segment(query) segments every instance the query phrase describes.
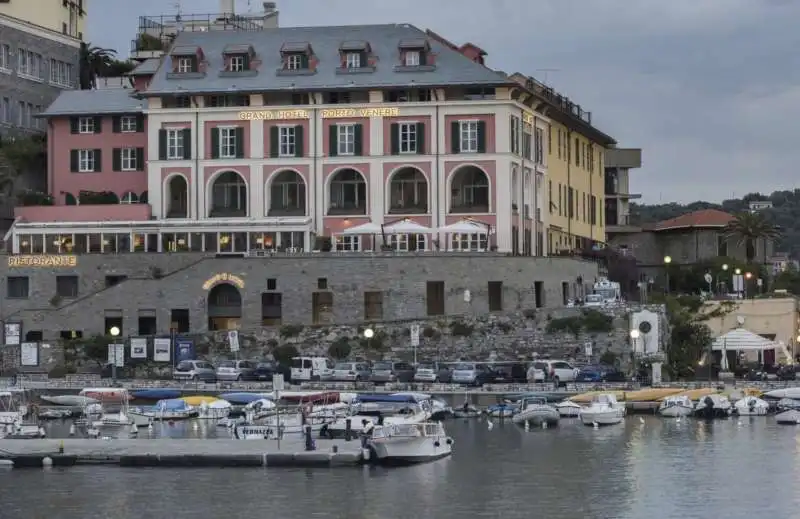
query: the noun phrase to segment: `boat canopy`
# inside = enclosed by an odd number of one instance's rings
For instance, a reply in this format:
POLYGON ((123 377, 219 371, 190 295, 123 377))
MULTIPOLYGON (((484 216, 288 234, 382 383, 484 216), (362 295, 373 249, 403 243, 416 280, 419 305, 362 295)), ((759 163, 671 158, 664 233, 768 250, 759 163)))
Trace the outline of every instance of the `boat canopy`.
POLYGON ((233 404, 241 404, 239 405, 247 404, 265 398, 265 396, 257 393, 241 392, 236 392, 232 393, 227 393, 220 395, 220 398, 233 404))
POLYGON ((414 394, 405 393, 403 394, 362 394, 358 396, 356 401, 362 403, 374 402, 401 403, 417 403, 417 400, 414 394))
POLYGON ((165 399, 163 400, 159 400, 153 407, 154 410, 161 411, 177 411, 188 410, 192 408, 184 400, 180 399, 165 399))
POLYGON ((321 392, 319 393, 288 395, 281 394, 280 396, 282 401, 287 403, 302 404, 327 404, 338 403, 340 399, 340 396, 338 392, 321 392))

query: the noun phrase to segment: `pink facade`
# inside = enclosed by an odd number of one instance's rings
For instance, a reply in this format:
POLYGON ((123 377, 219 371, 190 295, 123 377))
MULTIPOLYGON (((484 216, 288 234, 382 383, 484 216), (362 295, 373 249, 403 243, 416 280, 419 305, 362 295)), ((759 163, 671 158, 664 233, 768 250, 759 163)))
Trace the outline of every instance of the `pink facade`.
POLYGON ((77 198, 81 191, 103 192, 111 191, 121 198, 129 192, 139 195, 147 191, 147 176, 146 167, 138 171, 114 171, 113 160, 115 149, 130 148, 144 148, 144 160, 147 161, 147 122, 144 123, 144 132, 114 132, 113 116, 99 117, 100 125, 100 133, 72 133, 72 119, 65 117, 51 118, 49 132, 50 158, 48 168, 50 192, 56 205, 66 205, 69 195, 77 198), (85 172, 71 172, 71 155, 74 150, 100 150, 101 157, 99 171, 85 172))
POLYGON ((424 141, 423 148, 426 155, 433 149, 433 136, 430 130, 431 126, 431 116, 404 116, 400 117, 387 117, 383 119, 383 138, 384 142, 383 151, 384 155, 392 155, 392 147, 391 130, 392 124, 397 124, 407 122, 411 122, 422 123, 424 127, 424 141))
POLYGON ((300 126, 303 130, 302 148, 303 150, 302 156, 305 157, 309 155, 310 143, 311 135, 309 129, 310 124, 308 120, 272 120, 264 122, 264 143, 263 148, 265 157, 278 156, 278 150, 273 150, 272 136, 273 132, 272 128, 278 128, 282 126, 300 126))
POLYGON ((150 204, 121 204, 119 205, 86 205, 68 206, 64 205, 48 206, 25 206, 15 208, 15 217, 27 222, 82 222, 105 221, 145 221, 150 219, 152 213, 150 204))
POLYGON ((212 138, 212 129, 227 128, 242 128, 244 139, 243 145, 244 151, 244 158, 251 158, 250 139, 250 123, 244 123, 240 120, 230 120, 228 121, 217 121, 205 123, 204 127, 206 148, 203 155, 205 159, 212 159, 214 152, 212 138))
POLYGON ((356 124, 361 125, 362 145, 362 151, 361 156, 366 156, 370 155, 370 118, 345 118, 341 119, 323 119, 323 154, 326 156, 331 156, 331 144, 330 140, 331 134, 330 126, 348 124, 356 124))
POLYGON ((453 148, 451 126, 453 123, 457 123, 461 121, 480 121, 485 123, 486 132, 485 137, 486 153, 496 153, 496 139, 495 114, 466 114, 464 115, 449 115, 445 116, 445 148, 449 153, 453 148))

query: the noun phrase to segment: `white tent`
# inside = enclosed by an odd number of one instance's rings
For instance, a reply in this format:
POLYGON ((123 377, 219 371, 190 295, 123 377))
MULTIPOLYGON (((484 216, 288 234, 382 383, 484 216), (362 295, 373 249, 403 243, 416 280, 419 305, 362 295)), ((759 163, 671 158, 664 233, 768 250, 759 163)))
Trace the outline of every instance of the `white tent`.
POLYGON ((436 232, 447 234, 489 234, 489 226, 470 220, 465 219, 439 228, 436 232))
POLYGON ((346 235, 370 235, 381 234, 382 230, 381 225, 372 222, 368 222, 363 224, 348 228, 337 234, 346 235))
POLYGON ((425 234, 434 233, 433 229, 424 226, 407 219, 402 220, 383 227, 384 234, 425 234))
POLYGON ((743 328, 738 328, 728 332, 725 334, 716 338, 712 344, 713 351, 725 351, 729 350, 742 351, 762 351, 770 349, 780 349, 780 345, 775 342, 743 328))

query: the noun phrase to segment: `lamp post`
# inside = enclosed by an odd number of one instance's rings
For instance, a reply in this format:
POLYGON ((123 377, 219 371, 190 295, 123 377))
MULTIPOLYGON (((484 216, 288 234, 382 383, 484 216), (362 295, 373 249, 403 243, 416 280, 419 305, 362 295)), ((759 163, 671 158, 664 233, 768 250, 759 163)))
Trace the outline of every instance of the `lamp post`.
POLYGON ((750 272, 746 272, 744 276, 745 280, 744 287, 744 298, 747 299, 748 286, 750 281, 753 276, 754 275, 750 272))
POLYGON ((112 380, 114 385, 116 385, 117 373, 117 346, 116 341, 119 336, 121 332, 120 328, 116 326, 112 326, 109 331, 114 341, 113 345, 112 345, 114 353, 112 365, 112 380))
POLYGON ((640 336, 640 331, 637 329, 632 329, 630 332, 632 352, 631 353, 633 370, 634 374, 634 380, 638 376, 637 369, 636 358, 636 354, 637 342, 640 336))
POLYGON ((793 357, 791 360, 791 361, 793 365, 795 363, 795 359, 797 354, 796 349, 797 344, 799 344, 800 342, 800 334, 796 337, 795 346, 792 352, 793 357))
POLYGON ((366 328, 363 332, 363 336, 367 339, 367 345, 368 349, 371 349, 371 341, 375 334, 374 330, 370 328, 366 328))
POLYGON ((663 258, 663 260, 665 265, 666 283, 666 289, 665 291, 668 295, 670 291, 670 284, 669 267, 672 261, 672 257, 668 255, 663 258))

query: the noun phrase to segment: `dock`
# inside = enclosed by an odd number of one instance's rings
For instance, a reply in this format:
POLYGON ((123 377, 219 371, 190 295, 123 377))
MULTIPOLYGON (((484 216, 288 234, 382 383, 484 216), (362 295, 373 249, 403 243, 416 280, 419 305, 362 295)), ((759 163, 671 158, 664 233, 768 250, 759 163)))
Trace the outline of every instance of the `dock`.
POLYGON ((330 440, 316 439, 316 450, 306 451, 302 437, 279 440, 191 439, 165 439, 62 439, 0 440, 0 461, 15 468, 40 468, 44 466, 105 465, 127 467, 353 467, 361 465, 367 461, 362 451, 360 441, 330 440))

